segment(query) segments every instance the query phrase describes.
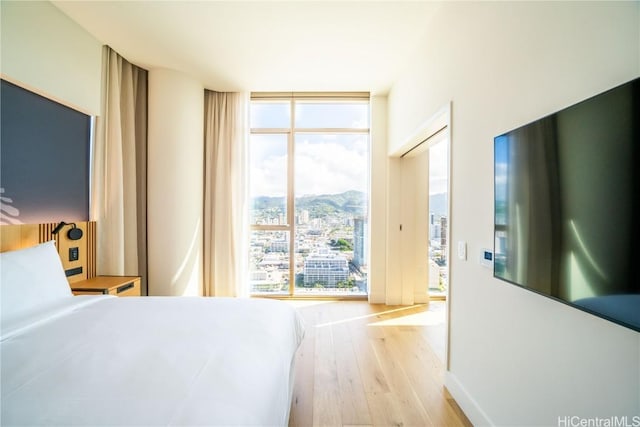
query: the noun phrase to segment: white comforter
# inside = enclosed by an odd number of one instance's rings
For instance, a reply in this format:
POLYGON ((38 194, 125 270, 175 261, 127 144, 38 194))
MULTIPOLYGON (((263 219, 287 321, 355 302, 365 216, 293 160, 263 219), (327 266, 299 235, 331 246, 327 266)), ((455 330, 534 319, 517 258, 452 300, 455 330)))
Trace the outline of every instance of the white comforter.
POLYGON ((2 327, 1 358, 2 425, 138 425, 287 425, 290 404, 294 354, 305 332, 300 317, 292 307, 280 301, 253 299, 144 297, 139 298, 91 297, 70 297, 67 302, 29 319, 2 327))

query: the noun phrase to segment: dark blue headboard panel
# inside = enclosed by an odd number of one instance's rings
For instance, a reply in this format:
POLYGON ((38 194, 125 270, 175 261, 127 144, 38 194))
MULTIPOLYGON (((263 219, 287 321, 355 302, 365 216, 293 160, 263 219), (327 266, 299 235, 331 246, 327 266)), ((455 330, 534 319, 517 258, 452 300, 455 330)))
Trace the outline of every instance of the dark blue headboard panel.
POLYGON ((0 136, 0 224, 21 223, 25 224, 64 221, 89 221, 89 189, 91 117, 10 83, 2 79, 0 93, 0 115, 1 119, 0 136))

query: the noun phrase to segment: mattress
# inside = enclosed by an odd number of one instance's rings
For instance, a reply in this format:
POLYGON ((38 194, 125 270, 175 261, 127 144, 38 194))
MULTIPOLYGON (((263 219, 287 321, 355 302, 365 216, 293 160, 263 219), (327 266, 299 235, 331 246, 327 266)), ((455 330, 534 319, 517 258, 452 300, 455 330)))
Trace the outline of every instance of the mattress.
POLYGON ((292 392, 294 355, 304 335, 304 327, 297 311, 282 301, 258 299, 167 297, 120 298, 107 296, 66 297, 31 314, 2 325, 1 356, 1 425, 92 425, 221 425, 264 426, 287 425, 292 392))

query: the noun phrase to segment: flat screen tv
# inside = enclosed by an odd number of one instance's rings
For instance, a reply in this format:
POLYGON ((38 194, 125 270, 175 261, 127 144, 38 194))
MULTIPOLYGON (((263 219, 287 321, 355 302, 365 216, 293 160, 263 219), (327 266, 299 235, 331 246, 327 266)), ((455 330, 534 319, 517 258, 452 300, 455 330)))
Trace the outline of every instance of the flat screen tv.
POLYGON ((640 332, 640 77, 579 103, 494 138, 494 275, 493 276, 640 332))

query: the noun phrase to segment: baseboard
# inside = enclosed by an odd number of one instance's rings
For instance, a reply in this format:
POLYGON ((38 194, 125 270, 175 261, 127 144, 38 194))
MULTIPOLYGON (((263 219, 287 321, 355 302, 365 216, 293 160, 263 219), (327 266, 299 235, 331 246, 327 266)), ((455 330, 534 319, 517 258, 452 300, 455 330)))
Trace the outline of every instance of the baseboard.
POLYGON ((449 371, 445 372, 445 385, 449 392, 474 426, 494 426, 495 424, 491 422, 489 418, 474 399, 466 390, 458 380, 456 376, 449 371))
POLYGON ((369 303, 374 304, 385 304, 385 297, 384 293, 373 293, 373 292, 369 294, 369 303))
POLYGON ((426 293, 421 293, 419 294, 414 294, 414 304, 421 304, 428 303, 430 299, 429 300, 429 295, 426 293))

